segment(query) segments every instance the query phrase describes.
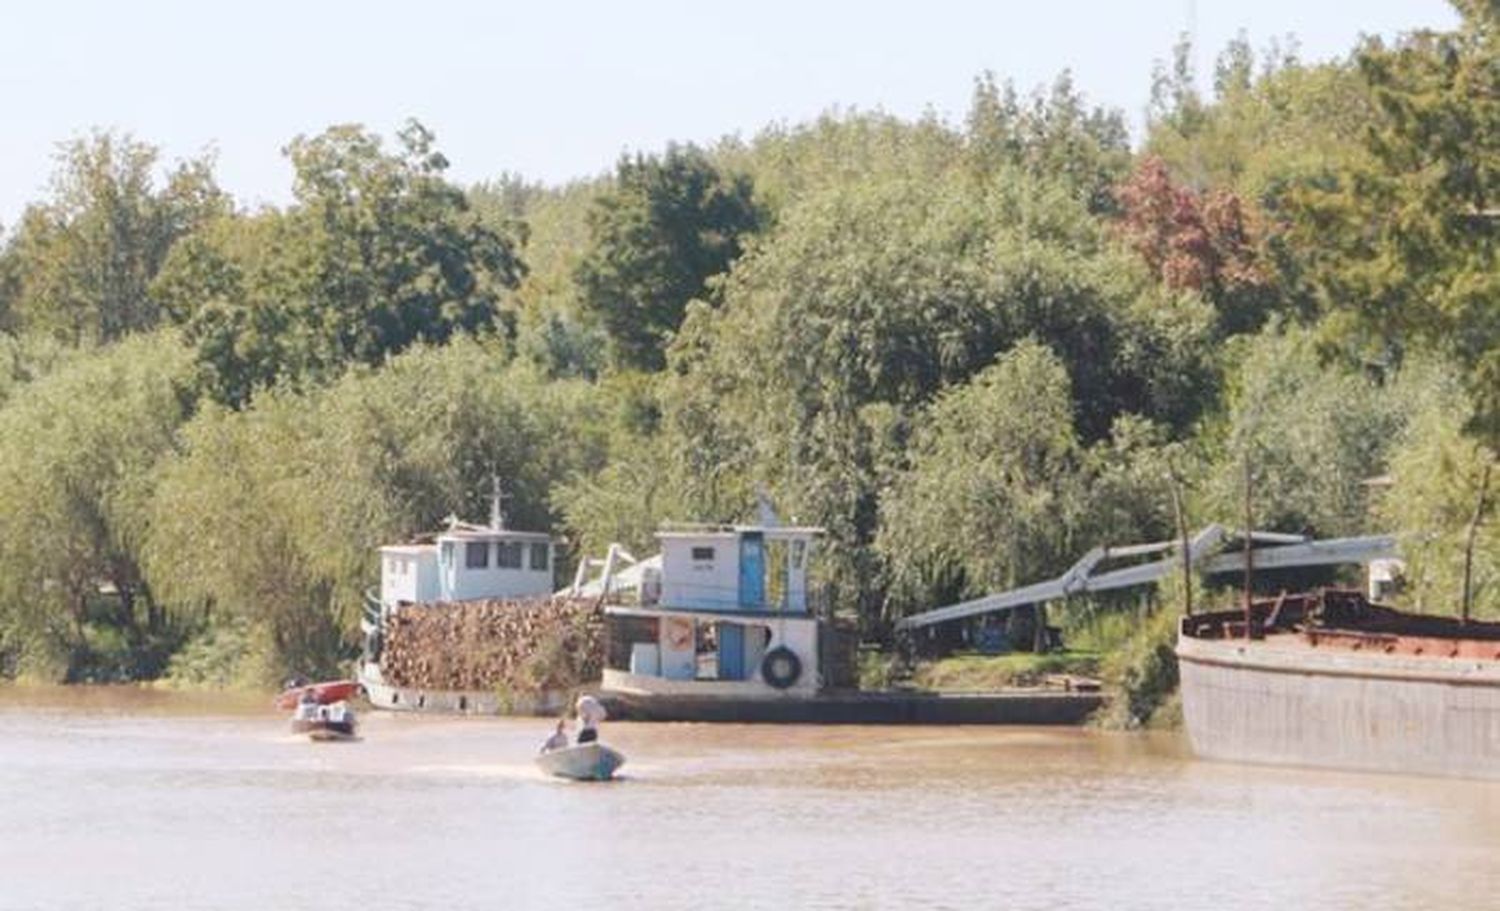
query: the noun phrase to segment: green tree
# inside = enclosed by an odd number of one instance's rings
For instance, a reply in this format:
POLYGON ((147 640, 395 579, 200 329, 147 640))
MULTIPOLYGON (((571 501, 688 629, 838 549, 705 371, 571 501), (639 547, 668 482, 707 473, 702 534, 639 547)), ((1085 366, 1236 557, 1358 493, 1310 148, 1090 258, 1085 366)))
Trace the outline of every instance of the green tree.
POLYGON ((281 382, 296 386, 317 380, 331 368, 319 355, 330 347, 324 343, 316 278, 319 271, 319 253, 302 220, 274 210, 253 215, 218 218, 177 243, 152 288, 166 313, 182 326, 185 341, 194 349, 201 387, 211 399, 233 406, 244 406, 255 392, 281 382))
POLYGON ((876 545, 888 569, 898 604, 929 607, 951 598, 1007 588, 1047 577, 1058 564, 1075 556, 1072 535, 1083 507, 1083 449, 1073 429, 1074 406, 1067 371, 1056 354, 1030 339, 1003 354, 994 365, 941 395, 917 423, 909 452, 910 468, 895 477, 881 504, 881 525, 876 545))
POLYGON ((613 187, 598 198, 589 217, 590 245, 577 267, 576 278, 583 307, 597 315, 609 336, 611 360, 617 368, 659 370, 665 363, 665 348, 691 300, 709 296, 708 280, 724 272, 742 251, 745 238, 759 228, 763 215, 754 202, 751 184, 747 177, 722 174, 702 151, 690 146, 670 146, 664 155, 625 157, 618 164, 613 187))
MULTIPOLYGON (((139 551, 150 524, 145 513, 159 462, 175 449, 175 434, 189 413, 190 362, 177 337, 169 334, 131 338, 95 356, 77 360, 20 388, 0 411, 0 651, 10 651, 23 668, 45 676, 65 677, 87 658, 94 624, 126 636, 148 663, 146 637, 165 632, 167 617, 144 580, 139 551)), ((150 673, 154 668, 141 664, 129 672, 150 673)))
POLYGON ((113 341, 130 332, 154 327, 160 319, 159 309, 148 289, 174 242, 205 221, 228 210, 229 202, 213 183, 211 158, 183 162, 170 172, 163 188, 155 185, 158 150, 127 135, 100 133, 61 146, 49 201, 28 206, 0 261, 0 296, 7 300, 8 316, 26 328, 50 334, 75 346, 113 341))
POLYGON ((1419 611, 1450 615, 1461 614, 1465 552, 1470 527, 1480 506, 1480 487, 1490 466, 1489 490, 1478 518, 1473 555, 1472 584, 1472 615, 1492 619, 1500 618, 1500 529, 1497 525, 1496 488, 1500 483, 1496 452, 1463 432, 1473 409, 1460 390, 1446 389, 1440 399, 1417 412, 1391 457, 1392 489, 1380 497, 1376 512, 1388 528, 1398 534, 1407 588, 1400 597, 1419 611))
POLYGON ((240 412, 211 406, 184 428, 182 452, 164 465, 151 504, 145 561, 154 592, 179 611, 212 616, 216 625, 245 622, 258 646, 251 654, 266 665, 240 668, 237 673, 267 683, 292 672, 333 672, 352 648, 363 593, 377 581, 376 547, 437 527, 448 512, 471 518, 486 516, 491 477, 498 474, 512 497, 507 511, 515 527, 550 528, 559 518, 551 503, 553 487, 569 477, 598 470, 606 454, 594 390, 578 381, 549 382, 523 365, 509 365, 496 343, 458 339, 443 347, 417 346, 374 370, 354 368, 334 383, 302 394, 282 388, 260 396, 240 412))
POLYGON ((1279 217, 1282 195, 1295 183, 1325 181, 1362 155, 1361 141, 1374 110, 1369 90, 1347 59, 1312 65, 1298 60, 1295 44, 1271 44, 1257 54, 1241 36, 1227 46, 1216 61, 1213 98, 1205 100, 1198 91, 1186 47, 1179 47, 1172 70, 1159 67, 1145 150, 1165 161, 1174 179, 1197 193, 1213 188, 1234 192, 1249 206, 1266 209, 1279 217))
POLYGON ((1075 407, 1065 367, 1056 353, 1028 338, 966 383, 944 391, 917 419, 904 468, 894 474, 882 496, 877 546, 890 583, 885 606, 887 618, 1050 578, 1094 546, 1164 538, 1173 534, 1170 486, 1174 473, 1196 478, 1201 469, 1195 455, 1168 441, 1162 428, 1131 414, 1117 420, 1109 438, 1086 448, 1073 429, 1075 407))
POLYGON ((1206 512, 1229 525, 1242 525, 1243 463, 1248 454, 1253 466, 1256 524, 1263 528, 1322 536, 1365 533, 1373 515, 1368 479, 1387 472, 1393 451, 1413 420, 1447 399, 1463 400, 1462 389, 1453 371, 1441 364, 1414 361, 1400 373, 1380 382, 1342 362, 1321 358, 1314 330, 1272 326, 1258 336, 1241 338, 1229 354, 1231 368, 1223 420, 1206 434, 1216 451, 1210 479, 1204 487, 1206 512))
POLYGON ((1113 186, 1124 176, 1130 160, 1129 138, 1121 112, 1096 107, 1091 110, 1074 86, 1070 72, 1062 72, 1047 91, 1036 90, 1024 104, 1010 83, 999 86, 989 71, 977 78, 966 125, 966 142, 972 168, 987 176, 1004 167, 1018 168, 1040 180, 1065 184, 1095 213, 1114 210, 1113 186))
POLYGON ((17 316, 16 310, 22 290, 22 280, 19 258, 14 252, 8 249, 3 225, 0 225, 0 332, 9 333, 15 331, 17 316))
POLYGON ((412 121, 399 133, 400 149, 395 154, 384 152, 380 138, 356 126, 336 126, 313 138, 297 137, 286 150, 295 170, 295 204, 284 212, 222 220, 175 250, 156 286, 157 294, 184 325, 186 338, 197 350, 208 390, 220 402, 242 406, 254 391, 280 379, 302 382, 328 381, 351 363, 374 365, 418 342, 441 344, 460 333, 506 332, 502 294, 516 286, 524 271, 511 239, 486 225, 470 208, 464 193, 442 177, 449 163, 434 147, 432 133, 412 121))
POLYGON ((1454 32, 1418 31, 1390 45, 1369 38, 1356 54, 1358 70, 1376 104, 1364 134, 1365 155, 1337 174, 1336 179, 1304 186, 1291 199, 1295 215, 1293 240, 1330 314, 1329 332, 1357 357, 1395 364, 1411 349, 1431 348, 1454 358, 1469 368, 1479 422, 1493 438, 1500 432, 1500 273, 1496 260, 1497 218, 1495 201, 1500 194, 1500 48, 1500 12, 1492 2, 1458 2, 1462 25, 1454 32))
POLYGON ((1067 186, 1041 183, 1014 169, 976 193, 972 176, 956 170, 942 179, 892 179, 825 188, 784 213, 774 230, 738 262, 724 284, 721 308, 694 307, 678 334, 664 384, 662 425, 672 459, 661 468, 696 518, 738 520, 752 508, 754 486, 764 483, 785 515, 829 528, 824 566, 842 604, 873 620, 881 609, 880 568, 874 542, 882 490, 902 464, 913 417, 943 390, 964 382, 1028 336, 1055 352, 1078 399, 1070 426, 1086 443, 1107 437, 1118 415, 1135 411, 1173 428, 1183 426, 1215 393, 1206 358, 1212 316, 1193 298, 1162 294, 1067 186))
POLYGON ((771 221, 804 198, 840 186, 900 179, 936 178, 968 167, 964 136, 931 112, 914 121, 876 111, 832 110, 807 123, 769 125, 747 142, 734 137, 721 142, 712 150, 712 158, 722 171, 747 174, 752 179, 756 199, 765 205, 771 221))

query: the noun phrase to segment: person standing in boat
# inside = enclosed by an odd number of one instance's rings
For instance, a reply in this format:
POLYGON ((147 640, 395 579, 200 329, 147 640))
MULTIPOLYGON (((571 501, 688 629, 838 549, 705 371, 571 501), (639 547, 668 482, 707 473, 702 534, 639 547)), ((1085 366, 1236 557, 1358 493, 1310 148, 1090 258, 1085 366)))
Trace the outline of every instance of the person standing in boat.
POLYGON ((602 703, 591 695, 583 695, 578 700, 575 707, 580 726, 576 743, 581 744, 598 741, 598 725, 606 719, 607 713, 602 703))

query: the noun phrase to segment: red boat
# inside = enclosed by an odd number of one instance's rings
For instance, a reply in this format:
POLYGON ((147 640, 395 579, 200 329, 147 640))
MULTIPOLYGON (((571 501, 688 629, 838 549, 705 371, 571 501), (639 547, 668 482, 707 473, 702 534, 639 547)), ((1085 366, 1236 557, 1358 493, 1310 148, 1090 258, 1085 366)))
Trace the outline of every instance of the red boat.
POLYGON ((275 707, 281 710, 289 711, 295 709, 302 700, 304 693, 311 692, 313 699, 317 704, 326 705, 348 700, 361 692, 361 684, 355 680, 339 680, 314 683, 286 688, 276 699, 275 707))

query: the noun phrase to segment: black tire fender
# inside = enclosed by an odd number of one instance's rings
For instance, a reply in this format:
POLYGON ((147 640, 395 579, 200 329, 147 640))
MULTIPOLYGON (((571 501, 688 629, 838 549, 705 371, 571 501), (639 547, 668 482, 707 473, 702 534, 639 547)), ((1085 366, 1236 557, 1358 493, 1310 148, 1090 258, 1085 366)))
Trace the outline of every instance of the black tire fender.
POLYGON ((778 646, 771 649, 764 655, 760 669, 763 680, 769 685, 777 689, 787 689, 797 682, 802 672, 802 661, 797 655, 785 646, 778 646))

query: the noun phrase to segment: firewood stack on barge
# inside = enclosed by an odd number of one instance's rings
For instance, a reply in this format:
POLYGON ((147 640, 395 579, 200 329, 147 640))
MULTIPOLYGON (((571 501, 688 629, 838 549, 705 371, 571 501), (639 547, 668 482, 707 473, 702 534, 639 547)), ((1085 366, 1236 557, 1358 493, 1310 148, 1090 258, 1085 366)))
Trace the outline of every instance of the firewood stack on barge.
POLYGON ((393 686, 410 689, 466 691, 502 688, 518 692, 547 689, 566 689, 579 681, 597 681, 602 664, 603 612, 597 599, 502 599, 432 604, 394 614, 386 624, 381 668, 384 679, 393 686))

